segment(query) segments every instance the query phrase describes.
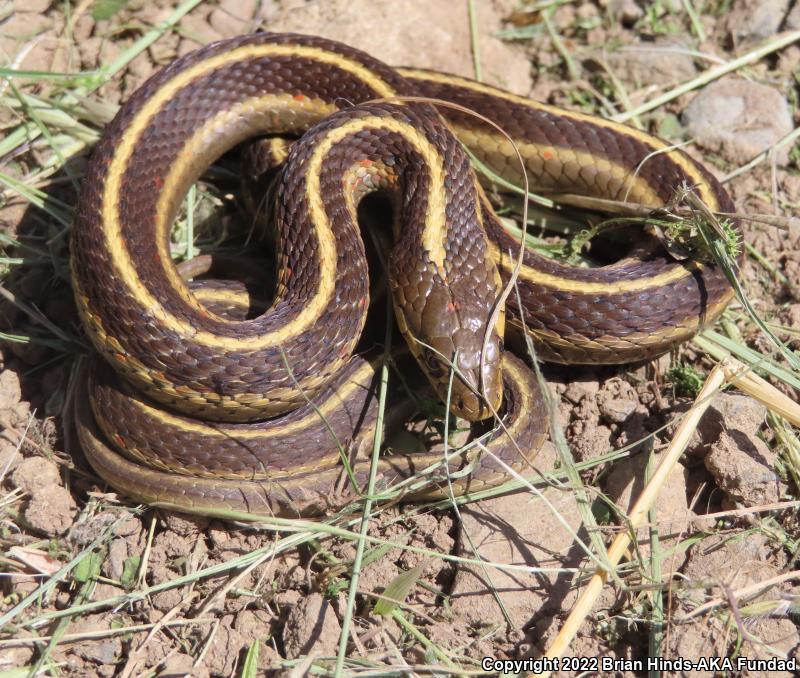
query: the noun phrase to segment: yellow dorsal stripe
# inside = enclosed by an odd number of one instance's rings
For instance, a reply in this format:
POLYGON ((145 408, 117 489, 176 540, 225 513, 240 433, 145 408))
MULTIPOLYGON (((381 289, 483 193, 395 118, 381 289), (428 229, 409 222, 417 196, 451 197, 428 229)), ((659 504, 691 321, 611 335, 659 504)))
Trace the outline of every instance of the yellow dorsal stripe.
MULTIPOLYGON (((159 318, 172 331, 191 338, 199 343, 228 349, 251 350, 278 344, 315 320, 307 310, 292 323, 273 333, 251 338, 229 338, 198 330, 190 324, 172 315, 150 294, 132 265, 122 240, 118 209, 121 179, 142 134, 152 119, 175 94, 193 81, 219 68, 246 59, 273 56, 291 56, 310 59, 336 67, 359 78, 380 97, 394 96, 394 90, 361 63, 322 49, 293 44, 288 45, 262 44, 244 46, 205 60, 181 72, 161 88, 139 110, 129 125, 110 164, 103 196, 103 215, 104 233, 111 260, 119 278, 146 312, 159 318)), ((335 261, 335 248, 333 236, 317 224, 317 234, 320 239, 320 256, 325 261, 335 261)), ((319 300, 315 308, 322 308, 329 302, 333 276, 321 272, 320 278, 323 283, 314 300, 319 300), (323 284, 329 279, 330 285, 323 284)), ((176 276, 167 258, 162 260, 168 275, 174 281, 176 276)), ((273 97, 260 98, 265 108, 275 101, 273 97)), ((189 162, 191 156, 185 152, 182 156, 184 163, 189 162)), ((181 167, 173 167, 172 173, 182 172, 181 167)), ((251 100, 245 104, 252 105, 258 100, 251 100)), ((231 113, 219 112, 224 116, 231 113)))

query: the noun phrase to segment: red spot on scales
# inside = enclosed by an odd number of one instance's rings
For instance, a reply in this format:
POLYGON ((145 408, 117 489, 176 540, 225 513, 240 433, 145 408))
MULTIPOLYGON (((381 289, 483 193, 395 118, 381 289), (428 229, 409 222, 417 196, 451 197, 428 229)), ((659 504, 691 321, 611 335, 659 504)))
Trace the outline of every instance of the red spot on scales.
POLYGON ((554 150, 550 149, 546 149, 542 151, 542 155, 543 159, 548 161, 553 159, 555 156, 554 150))
POLYGON ((371 160, 367 159, 363 159, 358 163, 363 167, 368 168, 373 166, 374 164, 375 163, 371 160))
POLYGON ((302 94, 294 94, 292 98, 296 101, 302 102, 304 101, 308 101, 308 97, 302 94))
POLYGON ((126 449, 126 446, 124 440, 118 433, 114 433, 113 437, 115 442, 120 449, 126 449))
POLYGON ((162 189, 164 185, 164 180, 162 176, 155 176, 153 180, 154 185, 159 189, 162 189))

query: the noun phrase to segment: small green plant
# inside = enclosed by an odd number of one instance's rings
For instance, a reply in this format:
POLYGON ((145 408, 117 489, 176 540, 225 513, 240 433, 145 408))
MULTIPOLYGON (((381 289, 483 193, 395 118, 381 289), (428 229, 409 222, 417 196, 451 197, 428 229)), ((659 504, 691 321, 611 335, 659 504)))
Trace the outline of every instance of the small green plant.
POLYGON ((640 30, 649 31, 656 35, 660 35, 676 33, 681 30, 681 26, 668 3, 659 0, 645 4, 645 15, 636 24, 635 29, 640 30))
POLYGON ((687 397, 696 397, 703 385, 705 376, 690 365, 679 363, 668 370, 666 374, 666 378, 674 387, 677 395, 687 397))

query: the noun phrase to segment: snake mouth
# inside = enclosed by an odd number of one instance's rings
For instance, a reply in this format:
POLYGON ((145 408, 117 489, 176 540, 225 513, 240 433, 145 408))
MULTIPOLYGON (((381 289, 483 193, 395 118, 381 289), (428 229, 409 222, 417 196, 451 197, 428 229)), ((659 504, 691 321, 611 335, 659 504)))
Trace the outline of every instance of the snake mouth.
POLYGON ((502 372, 496 360, 484 361, 471 361, 465 356, 456 354, 452 360, 446 360, 443 354, 425 345, 418 356, 418 362, 440 397, 452 414, 471 422, 480 421, 494 415, 500 410, 503 400, 503 387, 502 372))
POLYGON ((503 393, 502 388, 497 392, 493 390, 489 393, 478 394, 470 390, 452 398, 450 404, 450 411, 460 417, 468 421, 473 422, 482 421, 495 415, 499 412, 502 405, 502 399, 503 393))

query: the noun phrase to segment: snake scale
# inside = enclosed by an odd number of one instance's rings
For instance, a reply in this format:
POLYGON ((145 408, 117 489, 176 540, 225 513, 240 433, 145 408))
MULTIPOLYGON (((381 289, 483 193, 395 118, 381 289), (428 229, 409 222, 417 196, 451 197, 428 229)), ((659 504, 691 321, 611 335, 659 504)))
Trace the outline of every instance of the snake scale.
MULTIPOLYGON (((441 465, 426 486, 407 491, 411 500, 495 485, 529 464, 547 434, 540 390, 528 366, 504 349, 504 337, 528 332, 541 359, 567 363, 620 363, 646 359, 672 349, 719 316, 733 294, 722 272, 712 264, 671 259, 659 246, 594 269, 570 266, 523 247, 494 212, 463 148, 509 182, 523 181, 516 150, 536 191, 565 192, 663 207, 681 186, 690 185, 711 210, 732 212, 732 200, 707 171, 683 153, 647 133, 605 120, 544 105, 471 80, 431 71, 392 68, 346 45, 306 35, 256 34, 217 42, 175 61, 144 84, 123 106, 93 151, 83 183, 71 237, 72 280, 83 325, 102 358, 83 371, 75 409, 76 426, 87 457, 100 476, 121 492, 141 501, 199 513, 229 510, 290 516, 323 513, 364 488, 370 462, 351 458, 351 471, 342 487, 342 462, 357 446, 350 443, 376 431, 376 364, 353 354, 369 309, 369 281, 356 211, 362 198, 375 191, 387 197, 395 217, 386 227, 394 242, 386 269, 397 323, 415 360, 451 413, 469 421, 501 418, 502 425, 482 439, 478 454, 441 465), (169 253, 169 232, 187 190, 219 156, 245 140, 264 134, 295 137, 278 172, 275 206, 277 280, 275 296, 266 311, 253 318, 229 318, 180 277, 169 253), (512 294, 501 292, 521 257, 512 294), (444 475, 466 465, 471 472, 445 482, 444 475), (437 107, 419 97, 450 101, 455 107, 437 107), (464 109, 496 122, 509 136, 464 109)), ((378 485, 387 487, 441 461, 441 454, 395 454, 379 461, 378 485)))

